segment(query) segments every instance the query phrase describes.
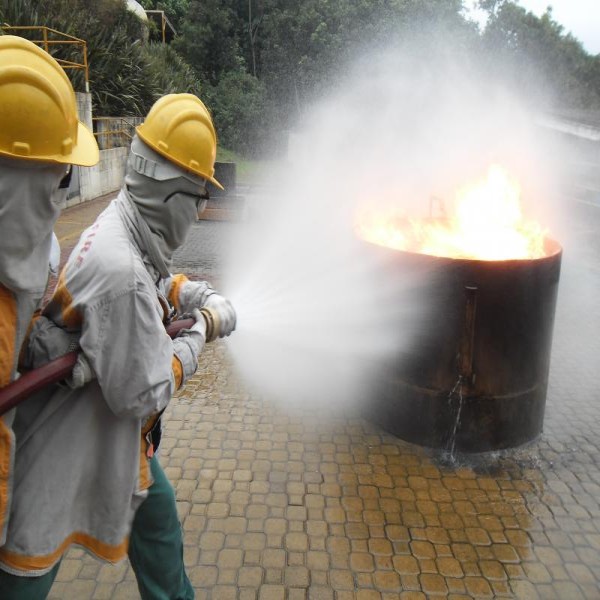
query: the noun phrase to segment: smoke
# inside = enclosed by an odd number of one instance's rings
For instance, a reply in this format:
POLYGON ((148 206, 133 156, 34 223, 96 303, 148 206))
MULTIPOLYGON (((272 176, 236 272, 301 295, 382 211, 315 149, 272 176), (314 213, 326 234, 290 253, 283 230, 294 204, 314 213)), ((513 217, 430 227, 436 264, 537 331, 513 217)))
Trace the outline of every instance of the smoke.
POLYGON ((238 311, 238 326, 229 347, 246 381, 272 398, 300 404, 353 403, 364 397, 378 362, 398 360, 411 347, 422 312, 431 300, 419 294, 420 277, 382 274, 375 249, 357 239, 353 227, 357 208, 377 203, 419 218, 429 215, 432 195, 450 203, 455 189, 482 175, 493 162, 503 165, 522 184, 526 209, 552 227, 556 211, 552 197, 557 185, 547 170, 548 158, 543 156, 535 117, 501 86, 483 79, 479 70, 459 64, 445 53, 417 57, 410 43, 400 48, 369 53, 350 67, 327 96, 307 111, 299 129, 290 135, 289 153, 278 172, 270 171, 264 182, 266 192, 249 200, 251 216, 232 248, 223 286, 238 311))

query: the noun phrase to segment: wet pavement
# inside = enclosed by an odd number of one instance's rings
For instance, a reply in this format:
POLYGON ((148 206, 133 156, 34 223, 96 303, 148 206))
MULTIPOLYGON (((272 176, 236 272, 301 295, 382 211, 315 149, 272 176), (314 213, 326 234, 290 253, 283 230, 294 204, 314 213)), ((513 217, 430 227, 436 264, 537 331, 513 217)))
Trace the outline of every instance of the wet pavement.
MULTIPOLYGON (((185 561, 198 598, 244 600, 376 600, 444 598, 600 599, 600 203, 585 204, 569 200, 568 225, 576 244, 565 243, 544 434, 527 448, 448 462, 440 459, 427 450, 401 441, 354 414, 325 411, 315 413, 287 410, 251 393, 234 370, 224 341, 212 342, 203 352, 198 373, 170 404, 159 458, 176 490, 185 536, 185 561)), ((56 599, 139 599, 133 574, 127 564, 105 565, 75 548, 66 555, 50 597, 56 599)), ((230 239, 244 223, 199 222, 185 248, 176 255, 176 269, 218 281, 220 267, 230 239)), ((60 221, 74 220, 69 209, 60 221)), ((91 218, 94 203, 86 209, 91 218)))

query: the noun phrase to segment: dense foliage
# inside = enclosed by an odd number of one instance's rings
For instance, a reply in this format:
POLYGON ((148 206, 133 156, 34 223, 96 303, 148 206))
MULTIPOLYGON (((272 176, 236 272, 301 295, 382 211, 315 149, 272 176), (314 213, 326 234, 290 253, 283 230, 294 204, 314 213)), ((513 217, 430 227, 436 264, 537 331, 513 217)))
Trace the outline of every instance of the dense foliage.
MULTIPOLYGON (((149 53, 140 40, 145 34, 138 18, 126 9, 123 0, 99 0, 91 4, 85 0, 0 0, 0 21, 13 26, 44 25, 87 42, 89 70, 89 83, 92 96, 95 116, 145 115, 148 107, 162 94, 161 80, 155 76, 156 70, 151 68, 149 53)), ((81 49, 72 46, 51 45, 50 52, 57 57, 82 63, 81 49)), ((77 90, 84 90, 84 73, 80 70, 68 71, 77 90)), ((32 39, 40 39, 40 32, 24 32, 19 34, 32 39)))
POLYGON ((563 27, 553 20, 550 8, 539 18, 513 2, 497 1, 491 4, 486 2, 491 15, 482 37, 482 44, 486 52, 488 67, 496 76, 511 83, 534 99, 551 93, 561 107, 591 107, 600 108, 600 55, 594 57, 585 52, 580 42, 570 34, 565 34, 563 27))
POLYGON ((269 132, 288 129, 314 98, 333 85, 347 64, 379 47, 407 45, 420 59, 434 63, 459 55, 459 62, 525 92, 532 102, 550 101, 566 107, 600 107, 600 56, 589 56, 578 41, 553 20, 550 9, 539 18, 510 0, 480 0, 480 4, 490 15, 483 34, 466 17, 460 0, 140 0, 146 9, 164 10, 178 34, 170 47, 150 42, 138 19, 125 9, 124 0, 0 0, 0 20, 13 25, 44 24, 88 41, 91 87, 96 115, 144 114, 157 97, 169 91, 192 91, 204 97, 213 112, 222 143, 244 153, 261 152, 273 143, 269 132))

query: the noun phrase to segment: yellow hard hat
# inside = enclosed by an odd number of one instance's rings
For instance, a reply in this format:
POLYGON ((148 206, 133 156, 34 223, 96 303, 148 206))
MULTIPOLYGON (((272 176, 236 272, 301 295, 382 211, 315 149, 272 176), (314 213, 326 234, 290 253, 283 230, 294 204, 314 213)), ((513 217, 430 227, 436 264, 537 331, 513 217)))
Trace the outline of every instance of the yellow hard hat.
POLYGON ((220 189, 225 189, 214 177, 214 166, 216 155, 217 139, 211 116, 202 101, 193 94, 182 93, 165 95, 154 104, 143 123, 136 128, 139 137, 154 150, 172 162, 208 180, 220 189))
POLYGON ((71 84, 63 69, 48 53, 24 38, 6 35, 0 37, 0 155, 39 161, 92 166, 99 161, 99 150, 93 135, 78 119, 75 94, 71 84))

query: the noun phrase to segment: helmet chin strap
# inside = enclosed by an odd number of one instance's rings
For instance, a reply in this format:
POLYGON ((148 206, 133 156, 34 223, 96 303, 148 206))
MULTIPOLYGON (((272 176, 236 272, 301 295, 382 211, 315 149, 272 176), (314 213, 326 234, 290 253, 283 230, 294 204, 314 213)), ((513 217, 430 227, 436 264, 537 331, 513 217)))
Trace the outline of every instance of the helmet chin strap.
POLYGON ((206 186, 206 178, 188 171, 171 163, 165 158, 156 153, 136 135, 133 139, 128 159, 128 168, 141 175, 157 181, 162 181, 182 177, 199 186, 206 186))
POLYGON ((165 169, 162 163, 153 160, 136 153, 131 149, 129 159, 129 166, 138 173, 152 179, 163 180, 168 178, 166 171, 172 169, 165 169))

